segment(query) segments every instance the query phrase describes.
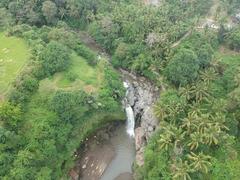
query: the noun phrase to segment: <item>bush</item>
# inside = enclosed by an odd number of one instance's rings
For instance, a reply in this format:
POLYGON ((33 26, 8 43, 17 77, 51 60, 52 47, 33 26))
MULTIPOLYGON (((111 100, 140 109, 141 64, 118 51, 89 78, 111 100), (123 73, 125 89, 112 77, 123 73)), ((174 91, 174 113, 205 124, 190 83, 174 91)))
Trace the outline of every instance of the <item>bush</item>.
POLYGON ((51 41, 41 53, 39 57, 40 61, 41 61, 44 72, 48 75, 52 75, 57 72, 59 72, 65 70, 69 67, 70 63, 70 54, 68 49, 63 45, 57 42, 53 41, 51 41))
POLYGON ((201 68, 205 68, 209 66, 211 61, 212 60, 214 51, 210 44, 203 44, 205 45, 201 46, 197 52, 198 56, 199 64, 201 68))
POLYGON ((172 82, 174 85, 179 86, 181 85, 184 86, 194 81, 198 76, 198 71, 200 67, 199 64, 197 57, 193 51, 186 49, 183 48, 179 50, 170 61, 166 68, 165 73, 166 76, 168 80, 172 82))
POLYGON ((227 43, 228 43, 231 49, 239 51, 240 49, 240 28, 236 28, 238 29, 233 30, 229 35, 227 39, 227 43))
POLYGON ((66 76, 68 80, 73 82, 74 81, 78 78, 78 75, 77 74, 72 72, 68 72, 66 75, 66 76))
POLYGON ((87 61, 89 65, 96 65, 97 63, 97 58, 95 53, 91 50, 85 46, 81 44, 78 44, 75 49, 75 50, 79 56, 80 56, 84 57, 87 61))

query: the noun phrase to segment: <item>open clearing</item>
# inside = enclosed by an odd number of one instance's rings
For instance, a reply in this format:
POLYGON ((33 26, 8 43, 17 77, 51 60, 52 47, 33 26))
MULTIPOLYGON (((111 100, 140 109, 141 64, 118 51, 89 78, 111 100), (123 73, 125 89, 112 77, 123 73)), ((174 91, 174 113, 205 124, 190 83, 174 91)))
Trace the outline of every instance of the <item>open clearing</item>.
POLYGON ((102 83, 104 76, 103 78, 104 72, 104 65, 105 61, 104 60, 100 61, 96 67, 89 66, 85 59, 79 56, 75 53, 73 53, 72 56, 72 64, 69 69, 63 72, 57 73, 52 77, 51 78, 47 78, 41 81, 40 84, 39 92, 41 93, 48 92, 52 92, 58 90, 84 90, 89 93, 94 92, 96 92, 100 87, 102 83), (73 81, 69 79, 70 74, 75 77, 73 81))
POLYGON ((6 37, 4 33, 0 33, 0 100, 6 94, 9 89, 12 82, 14 81, 26 62, 30 57, 30 53, 26 43, 22 39, 14 37, 6 37))

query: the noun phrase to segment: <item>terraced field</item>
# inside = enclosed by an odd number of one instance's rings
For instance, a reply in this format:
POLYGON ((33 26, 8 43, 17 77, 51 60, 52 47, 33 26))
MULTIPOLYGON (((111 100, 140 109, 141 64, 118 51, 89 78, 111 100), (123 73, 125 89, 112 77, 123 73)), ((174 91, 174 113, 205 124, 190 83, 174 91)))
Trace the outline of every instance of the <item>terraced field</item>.
POLYGON ((14 37, 7 37, 4 33, 0 33, 0 101, 8 91, 11 85, 11 84, 15 79, 27 61, 30 57, 30 53, 26 43, 22 39, 14 37))

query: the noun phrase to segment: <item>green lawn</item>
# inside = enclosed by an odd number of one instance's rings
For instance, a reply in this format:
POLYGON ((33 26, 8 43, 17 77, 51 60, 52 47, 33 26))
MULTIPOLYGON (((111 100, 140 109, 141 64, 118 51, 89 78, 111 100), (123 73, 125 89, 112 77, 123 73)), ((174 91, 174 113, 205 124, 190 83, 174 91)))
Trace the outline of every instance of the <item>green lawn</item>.
POLYGON ((99 64, 95 67, 90 66, 86 61, 86 60, 79 56, 75 53, 74 52, 71 56, 72 60, 72 64, 68 70, 63 72, 57 73, 52 77, 51 78, 47 78, 41 81, 40 84, 39 92, 50 92, 55 91, 60 89, 69 90, 76 90, 81 89, 86 91, 87 92, 95 92, 99 89, 101 85, 103 80, 104 60, 98 63, 99 64), (68 78, 69 73, 76 75, 76 79, 72 81, 68 78))
POLYGON ((30 57, 30 53, 26 43, 21 39, 14 37, 6 37, 4 33, 0 33, 0 97, 3 97, 7 92, 10 86, 10 85, 15 79, 27 61, 30 57))

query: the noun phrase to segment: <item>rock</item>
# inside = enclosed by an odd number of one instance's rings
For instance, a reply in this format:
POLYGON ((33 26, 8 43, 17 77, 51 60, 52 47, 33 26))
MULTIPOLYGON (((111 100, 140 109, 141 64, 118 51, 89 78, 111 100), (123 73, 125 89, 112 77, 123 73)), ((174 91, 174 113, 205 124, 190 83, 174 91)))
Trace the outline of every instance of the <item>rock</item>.
POLYGON ((128 102, 132 107, 134 112, 135 118, 135 119, 138 123, 137 126, 141 126, 135 129, 135 134, 136 156, 136 161, 138 165, 142 166, 144 162, 143 151, 144 153, 144 148, 147 142, 158 126, 158 122, 155 116, 154 117, 153 106, 154 104, 158 98, 160 94, 159 91, 159 87, 155 86, 145 78, 143 77, 139 77, 133 74, 123 70, 121 70, 123 78, 125 82, 128 82, 128 90, 126 94, 126 99, 127 97, 128 102))
POLYGON ((153 131, 153 127, 151 126, 148 127, 148 132, 152 132, 153 131))
POLYGON ((70 176, 72 180, 78 180, 79 179, 79 175, 73 168, 69 173, 70 176))
POLYGON ((86 165, 85 163, 82 167, 82 169, 86 169, 86 165))
POLYGON ((143 128, 141 127, 139 127, 135 129, 135 141, 136 151, 140 150, 140 148, 145 144, 144 133, 145 135, 143 128))
POLYGON ((109 141, 110 137, 108 133, 104 133, 103 135, 102 133, 102 138, 107 141, 108 139, 109 141))
POLYGON ((139 166, 143 166, 144 164, 144 147, 143 147, 138 151, 136 153, 136 164, 139 166))

